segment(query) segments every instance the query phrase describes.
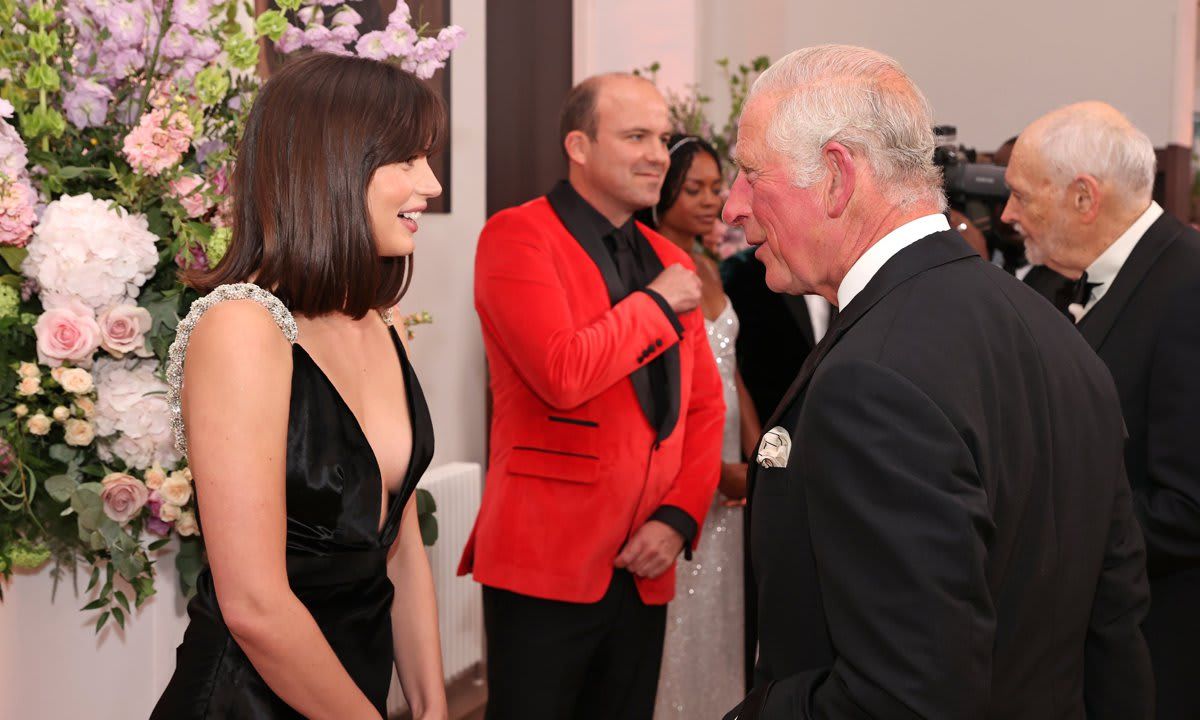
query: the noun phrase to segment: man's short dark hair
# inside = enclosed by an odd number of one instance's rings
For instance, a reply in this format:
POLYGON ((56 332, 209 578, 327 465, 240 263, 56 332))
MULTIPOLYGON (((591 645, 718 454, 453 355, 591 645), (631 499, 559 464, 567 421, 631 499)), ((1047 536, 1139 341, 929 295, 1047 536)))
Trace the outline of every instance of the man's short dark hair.
POLYGON ((595 139, 597 130, 596 106, 600 88, 604 76, 592 76, 575 85, 568 93, 563 105, 560 118, 560 144, 564 144, 568 134, 575 131, 582 131, 590 138, 595 139))

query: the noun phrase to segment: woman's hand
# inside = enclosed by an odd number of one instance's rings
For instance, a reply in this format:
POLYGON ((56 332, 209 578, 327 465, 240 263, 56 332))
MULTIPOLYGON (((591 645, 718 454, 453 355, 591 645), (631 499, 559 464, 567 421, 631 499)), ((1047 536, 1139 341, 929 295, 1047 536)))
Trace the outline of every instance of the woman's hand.
POLYGON ((729 501, 724 503, 728 508, 744 504, 747 490, 748 465, 744 463, 722 463, 721 473, 718 486, 720 491, 729 501))

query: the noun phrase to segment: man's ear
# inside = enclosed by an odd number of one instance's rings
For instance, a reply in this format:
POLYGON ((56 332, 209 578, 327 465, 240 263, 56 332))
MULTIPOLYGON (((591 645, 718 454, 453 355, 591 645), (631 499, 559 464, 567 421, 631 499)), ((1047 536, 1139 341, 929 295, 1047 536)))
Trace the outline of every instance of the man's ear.
POLYGON ((586 165, 589 152, 592 140, 583 130, 575 130, 568 133, 564 139, 564 147, 569 160, 574 163, 581 165, 586 165))
POLYGON ((1068 189, 1070 207, 1077 215, 1080 221, 1085 224, 1092 224, 1098 216, 1104 199, 1103 191, 1098 182, 1092 175, 1081 174, 1072 181, 1068 189))
POLYGON ((831 219, 840 217, 845 211, 855 190, 857 179, 857 170, 853 156, 847 147, 837 141, 829 141, 822 149, 822 160, 827 172, 825 196, 826 215, 831 219))

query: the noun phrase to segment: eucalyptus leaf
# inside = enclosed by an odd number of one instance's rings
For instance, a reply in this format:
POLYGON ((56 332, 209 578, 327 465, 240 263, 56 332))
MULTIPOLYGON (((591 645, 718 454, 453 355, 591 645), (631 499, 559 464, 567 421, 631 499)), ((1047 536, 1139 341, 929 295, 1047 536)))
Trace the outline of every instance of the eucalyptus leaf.
POLYGON ((78 486, 71 495, 71 507, 78 513, 80 526, 93 531, 98 527, 103 514, 103 504, 100 498, 100 490, 102 486, 98 483, 85 483, 78 486))
POLYGON ((79 451, 75 450, 64 444, 55 444, 50 447, 49 452, 49 456, 55 460, 65 464, 69 464, 77 459, 79 451))
POLYGON ((90 534, 89 539, 89 547, 95 551, 102 551, 107 547, 107 543, 101 534, 97 531, 93 530, 90 534))
POLYGON ((131 580, 141 573, 142 564, 129 555, 122 552, 114 552, 112 561, 116 566, 118 573, 127 580, 131 580))
POLYGON ((54 499, 59 502, 66 502, 70 500, 73 493, 78 486, 78 482, 66 475, 55 475, 45 480, 43 485, 48 494, 54 499))

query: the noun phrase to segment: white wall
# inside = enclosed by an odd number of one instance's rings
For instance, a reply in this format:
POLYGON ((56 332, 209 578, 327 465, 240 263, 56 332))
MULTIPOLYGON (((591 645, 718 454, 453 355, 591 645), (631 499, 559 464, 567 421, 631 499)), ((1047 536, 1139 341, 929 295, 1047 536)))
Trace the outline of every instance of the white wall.
MULTIPOLYGON (((696 14, 697 80, 713 98, 714 117, 723 117, 725 92, 714 60, 726 56, 736 63, 764 53, 775 59, 796 48, 830 42, 860 44, 896 56, 929 97, 938 122, 958 125, 960 141, 989 151, 1044 112, 1071 101, 1096 98, 1113 103, 1149 134, 1155 145, 1191 144, 1191 114, 1195 104, 1196 0, 1011 0, 1004 2, 945 0, 740 0, 689 0, 671 4, 696 14)), ((658 33, 681 45, 687 42, 673 37, 689 31, 656 18, 662 11, 623 1, 605 4, 606 16, 586 29, 585 39, 608 57, 647 56, 642 36, 654 34, 638 25, 653 22, 658 33)))
POLYGON ((485 220, 486 141, 485 0, 453 0, 450 21, 467 29, 468 36, 451 59, 452 213, 422 217, 415 255, 415 271, 411 288, 400 307, 407 313, 424 310, 432 313, 434 324, 418 326, 410 346, 435 426, 436 450, 434 465, 457 461, 484 462, 486 443, 486 380, 484 350, 473 302, 473 268, 476 240, 485 220))
POLYGON ((696 82, 696 65, 700 55, 698 26, 702 12, 701 3, 696 0, 675 0, 671 2, 648 0, 573 0, 573 77, 575 82, 598 73, 619 71, 626 72, 642 68, 656 61, 663 65, 657 76, 662 87, 681 88, 696 82))

